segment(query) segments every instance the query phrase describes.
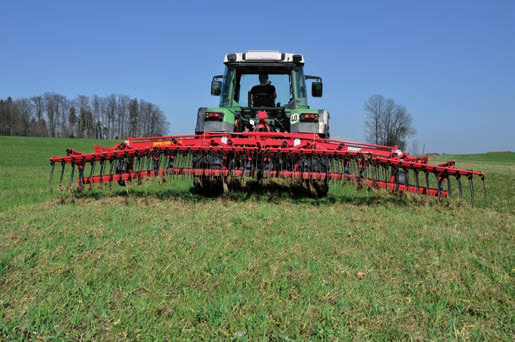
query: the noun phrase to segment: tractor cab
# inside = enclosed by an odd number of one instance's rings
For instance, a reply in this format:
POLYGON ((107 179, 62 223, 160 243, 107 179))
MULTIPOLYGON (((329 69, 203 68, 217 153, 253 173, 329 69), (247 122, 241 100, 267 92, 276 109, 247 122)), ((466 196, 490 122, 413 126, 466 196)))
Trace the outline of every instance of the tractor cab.
POLYGON ((217 132, 240 132, 257 130, 258 116, 259 112, 262 120, 266 120, 269 130, 277 132, 315 133, 323 137, 329 137, 329 114, 326 110, 310 109, 308 103, 308 88, 311 84, 311 97, 321 97, 323 88, 321 78, 317 76, 308 76, 304 74, 304 57, 299 54, 281 53, 277 51, 247 51, 249 52, 227 54, 224 59, 225 71, 223 75, 214 76, 211 85, 211 95, 220 97, 218 108, 200 108, 197 117, 196 133, 201 135, 204 131, 217 132), (259 75, 268 75, 268 84, 274 88, 277 96, 270 100, 259 100, 259 94, 251 94, 253 87, 260 84, 259 75), (264 111, 267 119, 263 119, 264 111))

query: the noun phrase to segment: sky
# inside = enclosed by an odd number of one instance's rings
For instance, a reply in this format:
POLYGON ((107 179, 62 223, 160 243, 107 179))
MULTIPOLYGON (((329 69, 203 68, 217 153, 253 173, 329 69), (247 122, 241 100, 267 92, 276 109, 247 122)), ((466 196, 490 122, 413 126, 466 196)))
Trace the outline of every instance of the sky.
POLYGON ((492 151, 515 151, 515 0, 439 0, 297 1, 264 0, 239 2, 194 0, 190 1, 36 1, 18 0, 3 2, 0 14, 0 98, 12 97, 16 99, 54 92, 67 97, 120 94, 146 100, 160 107, 170 123, 171 134, 193 134, 198 107, 216 107, 219 99, 210 95, 211 77, 224 72, 223 57, 227 53, 255 50, 272 50, 304 54, 306 74, 321 76, 324 83, 324 97, 310 101, 311 108, 326 108, 331 114, 331 137, 364 142, 365 103, 373 94, 380 94, 406 107, 412 117, 416 134, 408 145, 424 152, 452 153, 480 153, 492 151))

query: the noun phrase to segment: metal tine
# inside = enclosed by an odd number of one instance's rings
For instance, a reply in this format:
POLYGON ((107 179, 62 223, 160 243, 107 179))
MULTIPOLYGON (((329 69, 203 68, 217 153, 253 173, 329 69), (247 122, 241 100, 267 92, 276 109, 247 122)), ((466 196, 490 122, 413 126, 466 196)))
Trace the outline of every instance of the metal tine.
POLYGON ((157 156, 157 159, 153 159, 154 167, 154 171, 155 175, 153 175, 157 178, 159 175, 159 174, 161 167, 163 158, 163 154, 161 153, 160 152, 157 156))
POLYGON ((142 158, 139 154, 136 158, 137 158, 136 168, 135 172, 143 171, 142 162, 143 164, 142 159, 142 158))
POLYGON ((59 183, 59 186, 62 186, 62 182, 64 174, 65 168, 66 163, 64 162, 66 161, 62 160, 61 163, 62 168, 61 171, 59 183))
POLYGON ((119 159, 115 159, 114 168, 113 172, 116 174, 118 173, 117 170, 121 160, 119 159))
POLYGON ((150 166, 150 162, 151 164, 152 157, 147 153, 146 157, 145 155, 146 161, 146 170, 147 176, 150 176, 150 170, 151 172, 150 166))
POLYGON ((419 172, 416 168, 414 171, 415 177, 415 185, 417 189, 417 193, 420 193, 419 175, 419 172))
POLYGON ((459 172, 456 176, 456 179, 458 183, 459 195, 460 198, 463 198, 463 192, 461 179, 461 175, 459 172))
POLYGON ((55 167, 55 162, 51 161, 51 168, 49 176, 48 184, 51 190, 51 185, 53 174, 55 167))
POLYGON ((85 163, 81 161, 81 162, 77 164, 79 175, 78 180, 79 178, 79 188, 81 191, 84 187, 85 183, 84 177, 85 169, 85 163))
POLYGON ((164 178, 167 173, 168 165, 168 152, 166 149, 165 151, 161 151, 159 157, 159 168, 164 170, 162 172, 162 177, 164 178))
POLYGON ((364 178, 365 178, 366 162, 365 158, 364 157, 360 160, 359 171, 359 181, 360 185, 362 183, 364 178))
POLYGON ((440 177, 436 172, 435 175, 437 179, 437 185, 438 197, 440 198, 442 195, 443 186, 443 182, 442 177, 440 177))
POLYGON ((475 195, 474 190, 473 175, 471 174, 470 173, 467 177, 469 181, 471 193, 471 203, 473 208, 474 206, 474 199, 475 195))
POLYGON ((72 159, 71 167, 72 165, 72 169, 70 179, 70 186, 72 185, 74 176, 75 168, 75 163, 72 159))
POLYGON ((448 193, 448 197, 451 198, 452 198, 452 193, 451 180, 450 176, 448 172, 446 172, 448 193))
MULTIPOLYGON (((168 166, 170 166, 170 161, 173 160, 173 166, 170 168, 167 167, 168 169, 167 177, 173 177, 174 173, 174 170, 179 167, 180 168, 182 164, 181 161, 183 156, 181 152, 173 154, 173 153, 168 156, 168 166)), ((187 152, 185 153, 189 153, 191 152, 187 152)))
POLYGON ((105 171, 105 157, 103 157, 100 161, 100 174, 99 188, 102 188, 103 186, 104 181, 103 178, 105 171))
POLYGON ((182 160, 188 156, 189 156, 189 152, 173 151, 168 151, 164 158, 165 170, 163 176, 166 175, 166 177, 172 177, 174 173, 174 169, 183 167, 182 166, 182 160))
POLYGON ((160 162, 160 166, 163 170, 162 175, 163 181, 168 174, 170 156, 168 151, 164 151, 160 157, 161 158, 160 162))
POLYGON ((117 159, 111 158, 110 161, 109 181, 110 187, 111 187, 113 176, 113 170, 115 170, 115 166, 117 163, 117 159))
POLYGON ((429 182, 429 172, 427 170, 423 171, 425 172, 426 186, 426 195, 429 196, 430 183, 429 182))
MULTIPOLYGON (((90 163, 91 167, 90 174, 90 181, 92 176, 93 177, 95 169, 96 161, 94 160, 93 159, 90 163)), ((90 185, 89 190, 91 190, 93 186, 93 182, 90 182, 90 185)), ((82 178, 81 181, 82 184, 84 184, 84 178, 82 178)))
MULTIPOLYGON (((400 185, 405 185, 405 178, 403 182, 402 179, 397 179, 397 176, 394 179, 394 180, 396 187, 395 189, 398 190, 400 189, 400 185)), ((393 167, 394 171, 394 173, 396 176, 400 170, 400 172, 401 172, 405 171, 396 167, 393 167)))

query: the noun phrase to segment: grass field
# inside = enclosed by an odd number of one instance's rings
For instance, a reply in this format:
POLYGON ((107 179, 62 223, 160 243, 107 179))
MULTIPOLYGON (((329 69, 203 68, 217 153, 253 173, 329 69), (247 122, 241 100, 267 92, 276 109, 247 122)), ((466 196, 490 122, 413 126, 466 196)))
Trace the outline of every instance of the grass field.
POLYGON ((515 154, 439 156, 432 163, 454 158, 460 168, 472 168, 486 171, 487 201, 479 190, 474 208, 466 201, 409 196, 331 184, 329 196, 323 199, 296 199, 282 192, 243 193, 231 192, 217 198, 200 197, 191 191, 192 180, 169 179, 163 186, 155 180, 123 188, 116 185, 79 193, 48 188, 49 157, 63 154, 68 146, 90 153, 97 141, 0 137, 0 340, 152 340, 304 341, 309 340, 514 340, 514 240, 515 154))

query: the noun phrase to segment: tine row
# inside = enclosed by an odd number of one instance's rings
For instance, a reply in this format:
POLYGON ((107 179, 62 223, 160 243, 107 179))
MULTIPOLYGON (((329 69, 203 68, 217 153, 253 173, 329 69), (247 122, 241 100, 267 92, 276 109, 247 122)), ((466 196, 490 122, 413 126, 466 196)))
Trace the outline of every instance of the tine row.
MULTIPOLYGON (((474 205, 474 179, 478 173, 471 172, 465 173, 461 170, 451 167, 441 168, 419 163, 402 162, 397 159, 379 158, 356 153, 338 154, 331 154, 313 151, 309 153, 291 153, 286 150, 249 149, 233 150, 194 149, 180 150, 157 149, 139 153, 116 153, 107 158, 105 154, 99 153, 88 155, 76 155, 68 159, 55 157, 51 159, 50 184, 56 163, 60 162, 61 166, 59 186, 62 185, 66 165, 71 164, 70 184, 76 181, 82 188, 85 184, 118 182, 121 186, 127 181, 149 177, 182 176, 206 177, 249 176, 259 179, 268 178, 297 178, 305 180, 338 181, 354 181, 361 184, 401 191, 413 192, 430 196, 453 197, 453 177, 458 185, 458 197, 463 198, 462 174, 465 174, 470 186, 470 199, 474 205), (76 167, 78 172, 78 178, 74 180, 76 167)), ((486 199, 486 189, 484 181, 484 174, 480 174, 485 194, 486 199)))

